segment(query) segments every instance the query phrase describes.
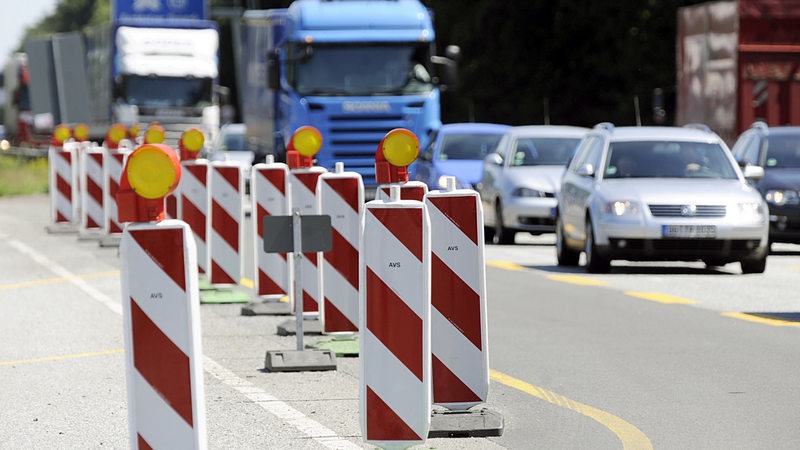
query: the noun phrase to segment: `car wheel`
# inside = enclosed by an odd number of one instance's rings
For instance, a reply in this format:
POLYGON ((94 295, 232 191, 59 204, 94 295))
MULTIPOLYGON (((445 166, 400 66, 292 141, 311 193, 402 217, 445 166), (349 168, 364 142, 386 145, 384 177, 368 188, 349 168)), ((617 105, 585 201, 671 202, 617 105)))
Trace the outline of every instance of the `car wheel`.
POLYGON ((579 262, 580 252, 572 249, 568 247, 564 239, 563 225, 561 217, 557 215, 556 222, 556 253, 558 265, 567 266, 577 266, 579 262))
POLYGON ((764 273, 766 266, 767 257, 766 252, 762 257, 755 259, 741 260, 740 262, 741 270, 743 274, 747 274, 764 273))
POLYGON ((495 232, 493 227, 488 226, 484 226, 484 242, 487 243, 492 243, 493 241, 494 236, 495 232))
POLYGON ((515 231, 509 228, 505 227, 502 214, 502 208, 501 203, 498 202, 495 210, 495 226, 493 242, 500 245, 509 245, 515 243, 515 231))
POLYGON ((587 218, 586 225, 585 254, 586 252, 586 268, 588 273, 608 273, 610 270, 610 259, 599 254, 594 241, 594 234, 591 219, 587 218))

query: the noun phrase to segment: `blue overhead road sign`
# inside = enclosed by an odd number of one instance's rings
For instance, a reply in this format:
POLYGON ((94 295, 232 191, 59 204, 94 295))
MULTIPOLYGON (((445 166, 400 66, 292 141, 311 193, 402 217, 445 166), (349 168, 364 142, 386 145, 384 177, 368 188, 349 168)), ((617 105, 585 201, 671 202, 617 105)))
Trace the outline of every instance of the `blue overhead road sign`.
POLYGON ((116 22, 134 19, 206 19, 206 0, 112 0, 112 20, 116 22))

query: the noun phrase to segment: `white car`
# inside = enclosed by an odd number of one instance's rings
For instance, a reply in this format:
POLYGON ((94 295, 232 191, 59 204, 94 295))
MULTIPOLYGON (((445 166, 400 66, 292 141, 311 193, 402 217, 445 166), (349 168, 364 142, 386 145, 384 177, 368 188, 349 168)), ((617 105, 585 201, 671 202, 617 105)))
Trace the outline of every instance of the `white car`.
POLYGON ((481 179, 476 186, 481 198, 487 239, 492 237, 495 244, 514 244, 516 232, 528 232, 535 235, 554 232, 556 197, 565 164, 588 129, 579 127, 550 125, 513 126, 504 133, 494 152, 486 156, 483 163, 481 179))
MULTIPOLYGON (((582 141, 562 178, 556 223, 556 252, 559 265, 578 265, 581 252, 586 253, 586 271, 593 273, 609 272, 612 260, 649 261, 702 261, 711 267, 739 261, 743 273, 764 273, 768 253, 768 208, 760 193, 750 185, 721 138, 704 126, 670 127, 618 127, 605 123, 597 125, 582 141)), ((757 170, 747 176, 760 177, 757 170)))

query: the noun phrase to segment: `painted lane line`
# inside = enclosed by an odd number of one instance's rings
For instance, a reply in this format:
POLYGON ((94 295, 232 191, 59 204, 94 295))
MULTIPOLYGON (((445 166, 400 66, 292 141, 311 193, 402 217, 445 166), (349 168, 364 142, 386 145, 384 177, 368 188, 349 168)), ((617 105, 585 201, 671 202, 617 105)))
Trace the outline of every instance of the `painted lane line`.
MULTIPOLYGON (((225 384, 232 387, 262 408, 313 439, 328 448, 336 450, 352 450, 362 448, 340 437, 333 431, 319 423, 307 417, 297 410, 258 387, 229 371, 208 357, 204 355, 204 370, 225 384)), ((58 276, 63 278, 85 292, 92 298, 122 316, 122 306, 75 275, 68 270, 27 245, 13 238, 6 241, 12 246, 58 276)))
POLYGON ((485 264, 486 266, 493 267, 501 269, 508 270, 520 271, 525 269, 524 266, 519 265, 514 263, 503 261, 486 261, 485 264))
POLYGON ((651 301, 667 304, 696 304, 697 301, 690 299, 657 292, 645 292, 625 291, 626 295, 651 301))
POLYGON ((548 275, 547 278, 551 280, 556 281, 585 286, 608 286, 610 283, 606 281, 598 280, 576 275, 548 275))
POLYGON ((800 326, 800 322, 789 321, 765 317, 754 314, 750 314, 735 312, 724 312, 720 315, 727 317, 762 324, 779 327, 796 327, 800 326))
POLYGON ((543 388, 535 386, 495 370, 490 370, 491 379, 499 383, 526 393, 552 404, 571 410, 595 420, 613 432, 621 441, 624 449, 652 450, 653 446, 649 438, 640 430, 626 421, 609 413, 573 400, 543 388))
POLYGON ((0 361, 0 366, 26 364, 42 362, 54 361, 87 357, 102 356, 106 355, 123 353, 123 349, 113 349, 111 350, 65 355, 20 360, 10 361, 0 361))
MULTIPOLYGON (((37 280, 1 285, 0 286, 0 291, 39 286, 62 283, 70 281, 70 279, 63 277, 59 277, 57 278, 53 278, 37 280)), ((121 273, 117 270, 93 273, 78 275, 75 276, 82 279, 90 279, 105 278, 115 276, 119 276, 121 273)))

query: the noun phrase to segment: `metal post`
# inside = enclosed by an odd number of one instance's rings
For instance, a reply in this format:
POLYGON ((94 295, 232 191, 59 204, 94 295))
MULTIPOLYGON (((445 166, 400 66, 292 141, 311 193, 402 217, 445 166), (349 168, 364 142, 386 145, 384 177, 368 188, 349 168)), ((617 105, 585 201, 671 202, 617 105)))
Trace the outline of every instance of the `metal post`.
POLYGON ((293 208, 293 238, 294 272, 294 290, 296 314, 296 325, 297 351, 303 351, 303 296, 302 273, 302 261, 303 255, 302 251, 301 222, 301 213, 299 208, 293 208))

